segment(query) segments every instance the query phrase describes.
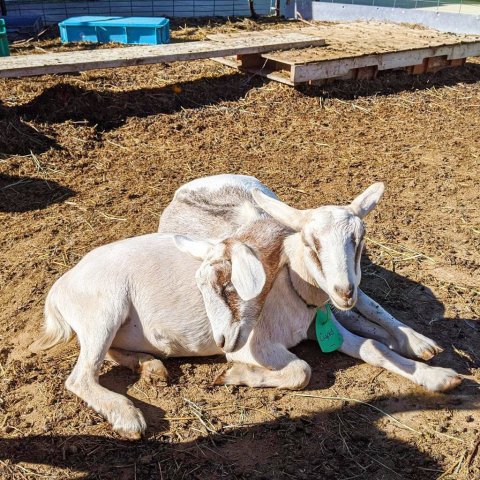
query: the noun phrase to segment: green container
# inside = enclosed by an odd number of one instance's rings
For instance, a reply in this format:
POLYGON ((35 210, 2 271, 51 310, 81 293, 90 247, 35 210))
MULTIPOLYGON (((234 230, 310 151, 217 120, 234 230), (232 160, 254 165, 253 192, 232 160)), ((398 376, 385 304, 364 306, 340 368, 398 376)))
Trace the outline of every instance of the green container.
POLYGON ((0 19, 0 57, 4 56, 8 56, 10 55, 7 36, 5 23, 4 19, 0 19))

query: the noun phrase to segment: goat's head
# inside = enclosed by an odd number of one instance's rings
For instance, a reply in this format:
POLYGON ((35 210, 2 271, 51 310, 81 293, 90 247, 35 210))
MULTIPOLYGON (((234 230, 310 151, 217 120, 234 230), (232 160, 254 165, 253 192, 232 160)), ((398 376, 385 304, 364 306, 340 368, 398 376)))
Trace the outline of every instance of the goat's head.
POLYGON ((216 344, 226 352, 231 352, 239 349, 244 345, 261 311, 261 306, 257 298, 263 291, 266 281, 266 275, 262 264, 252 249, 240 241, 229 239, 219 242, 195 239, 180 235, 175 235, 174 240, 177 248, 203 261, 196 273, 196 282, 202 294, 216 344))
POLYGON ((316 285, 327 293, 334 305, 340 309, 347 310, 352 308, 356 304, 358 288, 361 278, 360 261, 364 243, 364 230, 363 217, 373 210, 384 193, 384 183, 375 183, 354 199, 350 205, 344 206, 325 206, 315 209, 299 210, 268 196, 256 189, 252 191, 253 198, 259 206, 280 223, 299 233, 305 249, 304 259, 306 271, 316 285))

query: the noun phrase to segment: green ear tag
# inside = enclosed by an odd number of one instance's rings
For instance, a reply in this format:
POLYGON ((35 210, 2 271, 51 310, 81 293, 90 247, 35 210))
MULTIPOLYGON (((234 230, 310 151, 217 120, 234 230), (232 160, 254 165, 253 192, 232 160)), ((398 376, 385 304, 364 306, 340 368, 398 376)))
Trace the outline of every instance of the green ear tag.
POLYGON ((343 342, 343 338, 332 319, 332 315, 330 305, 326 304, 323 308, 318 308, 316 314, 315 323, 315 327, 317 340, 322 351, 326 353, 332 352, 339 349, 343 342))

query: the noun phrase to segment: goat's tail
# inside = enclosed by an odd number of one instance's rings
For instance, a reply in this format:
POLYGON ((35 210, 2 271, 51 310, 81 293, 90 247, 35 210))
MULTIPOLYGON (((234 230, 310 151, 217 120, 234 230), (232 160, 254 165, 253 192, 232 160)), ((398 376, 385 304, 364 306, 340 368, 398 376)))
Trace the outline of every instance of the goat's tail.
POLYGON ((61 342, 67 342, 72 338, 73 334, 72 328, 70 326, 65 320, 57 308, 56 295, 56 289, 54 285, 48 294, 46 300, 44 314, 45 319, 43 327, 43 332, 40 338, 33 343, 30 348, 33 351, 47 350, 61 342))

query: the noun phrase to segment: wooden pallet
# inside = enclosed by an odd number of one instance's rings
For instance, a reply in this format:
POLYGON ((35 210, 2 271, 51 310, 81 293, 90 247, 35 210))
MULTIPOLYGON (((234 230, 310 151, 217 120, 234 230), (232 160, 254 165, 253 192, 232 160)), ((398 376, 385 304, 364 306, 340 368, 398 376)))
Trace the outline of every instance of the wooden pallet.
POLYGON ((338 24, 320 28, 303 29, 326 38, 327 43, 325 47, 293 51, 272 52, 264 54, 240 55, 215 59, 219 62, 246 72, 263 76, 293 86, 307 83, 314 84, 323 84, 331 80, 344 79, 371 79, 376 77, 379 72, 397 69, 403 69, 412 74, 419 74, 438 71, 444 68, 462 66, 465 62, 467 57, 480 56, 480 37, 458 36, 433 31, 414 29, 405 26, 389 25, 386 32, 386 24, 377 24, 356 22, 352 24, 338 24), (372 38, 379 37, 382 31, 385 37, 391 32, 391 38, 386 38, 381 42, 372 42, 372 38))
POLYGON ((0 59, 0 77, 20 77, 37 75, 76 72, 95 69, 120 67, 193 60, 234 55, 246 55, 259 54, 287 48, 299 48, 324 45, 325 41, 311 32, 297 29, 270 32, 270 34, 251 32, 244 33, 233 38, 188 42, 154 46, 117 47, 111 48, 32 55, 13 56, 0 59))

